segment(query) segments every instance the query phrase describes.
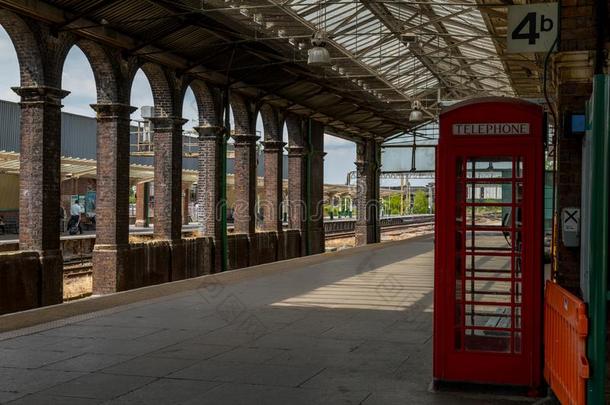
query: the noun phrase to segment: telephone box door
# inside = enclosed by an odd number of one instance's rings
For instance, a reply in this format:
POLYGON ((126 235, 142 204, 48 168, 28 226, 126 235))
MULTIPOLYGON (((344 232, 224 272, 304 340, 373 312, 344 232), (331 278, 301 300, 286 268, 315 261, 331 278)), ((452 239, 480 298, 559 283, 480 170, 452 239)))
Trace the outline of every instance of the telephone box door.
POLYGON ((540 383, 540 361, 542 293, 541 287, 542 221, 542 112, 537 105, 503 102, 472 102, 441 117, 441 138, 439 142, 437 165, 437 199, 435 277, 435 380, 516 385, 535 387, 540 383), (471 134, 455 125, 469 125, 483 123, 480 127, 469 127, 471 134), (491 124, 506 125, 510 123, 519 124, 503 128, 491 124))

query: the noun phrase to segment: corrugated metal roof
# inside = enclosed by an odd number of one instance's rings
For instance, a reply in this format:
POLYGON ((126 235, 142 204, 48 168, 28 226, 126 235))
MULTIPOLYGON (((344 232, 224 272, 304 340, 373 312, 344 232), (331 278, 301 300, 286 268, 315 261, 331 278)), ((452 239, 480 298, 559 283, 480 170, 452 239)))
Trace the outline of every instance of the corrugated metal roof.
POLYGON ((18 151, 20 140, 20 106, 16 103, 0 100, 0 150, 13 151, 18 151))
MULTIPOLYGON (((61 144, 61 154, 63 158, 95 161, 97 148, 96 141, 97 122, 95 118, 87 117, 69 113, 62 113, 61 144)), ((0 151, 13 152, 19 152, 20 122, 20 107, 18 103, 0 100, 0 151)), ((130 156, 130 164, 153 167, 154 163, 153 156, 130 156)), ((197 157, 184 157, 182 169, 196 171, 198 168, 197 157)), ((263 151, 258 151, 257 158, 259 162, 257 169, 257 176, 264 176, 264 155, 263 151)), ((227 163, 227 173, 233 173, 233 158, 228 158, 227 163)), ((284 156, 284 178, 287 178, 287 156, 284 156)), ((131 133, 131 145, 136 143, 136 133, 131 133)), ((190 142, 194 140, 185 134, 184 140, 190 142)))
POLYGON ((68 113, 62 113, 61 126, 61 152, 62 156, 89 159, 96 159, 96 139, 97 123, 94 118, 86 117, 68 113))

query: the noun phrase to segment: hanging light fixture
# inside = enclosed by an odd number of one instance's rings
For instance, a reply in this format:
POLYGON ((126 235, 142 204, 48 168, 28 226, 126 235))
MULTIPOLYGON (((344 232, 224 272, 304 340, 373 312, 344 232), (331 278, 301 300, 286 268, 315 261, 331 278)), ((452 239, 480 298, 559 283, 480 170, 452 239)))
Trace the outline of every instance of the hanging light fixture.
POLYGON ((327 66, 331 65, 331 57, 329 52, 326 48, 327 41, 325 31, 319 30, 314 33, 311 40, 312 48, 308 52, 308 65, 315 66, 327 66))
POLYGON ((409 121, 412 122, 418 122, 423 120, 423 115, 422 108, 421 104, 419 100, 416 100, 412 102, 412 110, 409 117, 409 121))

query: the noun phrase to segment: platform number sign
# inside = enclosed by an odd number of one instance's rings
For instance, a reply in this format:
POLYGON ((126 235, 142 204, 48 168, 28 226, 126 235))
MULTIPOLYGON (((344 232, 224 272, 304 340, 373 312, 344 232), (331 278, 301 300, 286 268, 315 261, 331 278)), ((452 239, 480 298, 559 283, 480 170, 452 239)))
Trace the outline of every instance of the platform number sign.
POLYGON ((544 52, 548 52, 556 38, 558 30, 558 3, 540 3, 527 5, 509 6, 508 11, 507 51, 513 53, 544 52))

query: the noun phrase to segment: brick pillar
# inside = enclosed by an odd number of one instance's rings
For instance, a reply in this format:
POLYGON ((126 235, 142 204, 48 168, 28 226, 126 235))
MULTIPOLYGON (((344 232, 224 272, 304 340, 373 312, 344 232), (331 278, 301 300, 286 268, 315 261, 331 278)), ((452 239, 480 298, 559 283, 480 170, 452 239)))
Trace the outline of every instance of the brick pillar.
POLYGON ((93 294, 105 294, 124 289, 119 285, 120 281, 125 279, 125 274, 129 268, 129 175, 130 115, 136 108, 123 104, 97 104, 91 106, 97 113, 97 160, 96 241, 93 253, 93 294))
POLYGON ((146 182, 141 182, 136 184, 136 216, 135 227, 148 227, 148 220, 149 212, 148 214, 149 194, 149 187, 150 183, 146 182))
POLYGON ((256 214, 255 210, 256 194, 256 142, 259 137, 254 135, 246 134, 233 135, 235 141, 234 146, 235 155, 234 162, 235 196, 234 225, 235 233, 245 233, 251 235, 255 234, 256 230, 256 214))
POLYGON ((305 222, 306 182, 306 155, 304 146, 292 145, 287 148, 288 152, 288 201, 289 213, 288 217, 290 229, 297 229, 303 231, 305 228, 305 222))
POLYGON ((221 172, 222 164, 221 145, 223 141, 223 128, 216 126, 201 126, 194 128, 199 134, 198 174, 197 193, 199 231, 202 236, 210 236, 214 238, 214 263, 212 268, 217 272, 221 271, 222 237, 221 216, 220 205, 222 178, 226 174, 221 172))
POLYGON ((182 225, 188 225, 189 223, 189 215, 190 193, 190 184, 185 183, 184 185, 183 183, 182 196, 182 225))
POLYGON ((155 206, 154 235, 155 239, 170 240, 181 240, 181 206, 182 164, 182 125, 187 121, 177 117, 156 117, 151 119, 154 126, 153 140, 154 150, 154 182, 155 206))
POLYGON ((316 121, 310 120, 311 149, 309 158, 310 160, 311 176, 310 180, 311 194, 310 199, 311 203, 310 212, 310 254, 323 253, 325 250, 324 215, 324 158, 325 154, 324 150, 324 126, 316 121))
POLYGON ((357 159, 355 163, 357 170, 357 194, 356 198, 357 210, 357 216, 355 228, 355 236, 356 246, 380 242, 379 205, 379 181, 378 154, 380 149, 374 140, 366 140, 363 144, 359 144, 357 148, 357 159))
POLYGON ((264 167, 265 171, 264 176, 265 199, 264 210, 264 229, 267 231, 275 231, 279 233, 283 231, 281 207, 282 202, 283 170, 283 150, 285 143, 281 141, 273 140, 268 140, 263 143, 264 149, 264 167))
POLYGON ((19 210, 20 233, 19 237, 20 249, 38 251, 42 269, 41 277, 40 305, 49 305, 63 302, 63 261, 59 242, 60 178, 61 128, 61 100, 70 93, 53 87, 21 87, 12 89, 21 97, 20 166, 20 187, 19 210))
POLYGON ((304 132, 304 125, 303 121, 300 117, 290 113, 286 118, 286 123, 288 132, 289 146, 286 148, 288 152, 288 191, 287 195, 288 227, 291 229, 300 231, 301 239, 300 249, 296 254, 300 256, 305 255, 307 251, 306 238, 307 234, 306 223, 306 169, 307 165, 304 132))

